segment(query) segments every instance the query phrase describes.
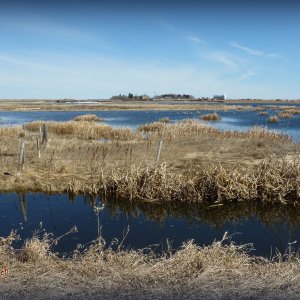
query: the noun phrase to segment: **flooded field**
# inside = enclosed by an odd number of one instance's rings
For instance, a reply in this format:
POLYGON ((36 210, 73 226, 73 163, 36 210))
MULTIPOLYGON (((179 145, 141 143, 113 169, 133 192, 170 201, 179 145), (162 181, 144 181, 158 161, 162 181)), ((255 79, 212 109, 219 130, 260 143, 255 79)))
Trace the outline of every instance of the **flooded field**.
MULTIPOLYGON (((99 214, 99 220, 101 227, 101 234, 108 244, 116 243, 116 238, 120 243, 126 234, 123 244, 124 248, 139 249, 150 246, 153 251, 160 252, 167 249, 167 242, 175 249, 181 247, 182 243, 192 239, 200 246, 209 245, 215 240, 220 240, 226 231, 232 236, 232 240, 238 245, 252 243, 254 247, 250 254, 268 257, 275 255, 278 251, 283 254, 291 250, 296 251, 299 245, 300 231, 300 209, 273 207, 253 204, 249 206, 239 203, 223 206, 208 206, 177 203, 135 204, 128 201, 124 202, 110 201, 104 203, 105 207, 99 214)), ((42 228, 58 237, 66 233, 74 226, 78 227, 78 232, 65 237, 59 243, 54 250, 61 253, 74 250, 79 243, 86 246, 93 240, 97 238, 98 232, 98 217, 94 210, 94 205, 101 205, 100 201, 79 196, 72 200, 66 195, 49 195, 41 193, 35 193, 19 194, 14 193, 0 195, 0 236, 7 236, 13 228, 17 230, 23 240, 32 237, 34 231, 39 228, 42 221, 42 228)))
MULTIPOLYGON (((272 123, 268 122, 269 117, 277 114, 280 110, 269 109, 267 104, 263 104, 266 108, 266 115, 259 115, 259 111, 241 111, 235 110, 217 112, 221 116, 221 120, 211 123, 215 127, 224 130, 245 131, 254 126, 259 126, 289 134, 296 141, 300 141, 300 114, 296 114, 291 118, 281 118, 278 122, 272 123)), ((143 124, 153 122, 167 116, 173 122, 189 118, 198 120, 201 115, 214 112, 211 110, 162 110, 136 111, 132 110, 128 111, 120 110, 114 111, 89 111, 88 113, 94 114, 103 119, 105 123, 117 128, 124 127, 134 129, 143 124)), ((81 111, 27 111, 22 112, 0 111, 0 126, 11 126, 20 125, 29 122, 38 120, 49 121, 68 121, 79 115, 86 113, 81 111)))

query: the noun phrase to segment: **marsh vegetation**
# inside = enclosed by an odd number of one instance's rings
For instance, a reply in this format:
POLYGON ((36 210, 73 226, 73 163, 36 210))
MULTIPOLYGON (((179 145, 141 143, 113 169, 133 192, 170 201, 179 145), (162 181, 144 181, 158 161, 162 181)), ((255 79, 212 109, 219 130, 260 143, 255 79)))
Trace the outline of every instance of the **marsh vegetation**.
MULTIPOLYGON (((0 191, 24 191, 67 192, 71 197, 80 194, 102 197, 103 201, 113 203, 111 199, 118 199, 125 208, 131 205, 143 206, 150 203, 159 207, 149 209, 148 213, 162 219, 166 210, 165 205, 170 205, 174 211, 177 203, 185 203, 192 209, 194 204, 221 208, 211 217, 218 219, 222 224, 228 215, 234 219, 241 211, 234 210, 242 203, 270 204, 263 218, 270 220, 269 207, 297 207, 300 201, 300 179, 299 144, 293 142, 288 135, 256 127, 244 132, 238 131, 223 131, 196 120, 188 119, 174 123, 166 118, 141 126, 135 130, 123 128, 114 128, 91 117, 80 117, 80 121, 54 122, 35 121, 20 127, 0 127, 0 166, 2 171, 0 175, 0 191), (19 168, 20 141, 25 141, 25 162, 23 170, 19 168), (44 125, 48 130, 48 142, 40 145, 40 129, 44 125), (158 147, 161 152, 158 157, 158 147)), ((215 298, 220 295, 231 298, 266 296, 270 298, 293 296, 300 285, 297 275, 300 267, 298 255, 290 252, 286 255, 278 255, 269 259, 249 256, 249 245, 234 245, 227 237, 208 246, 201 247, 188 240, 176 251, 168 250, 158 255, 152 252, 124 249, 121 242, 116 250, 106 244, 101 236, 81 252, 76 250, 68 256, 62 257, 54 253, 52 246, 60 240, 46 233, 28 239, 21 248, 15 248, 13 242, 18 237, 13 233, 8 237, 0 239, 0 261, 9 266, 11 279, 1 282, 2 291, 17 297, 26 286, 25 299, 30 296, 59 298, 68 294, 75 298, 86 297, 115 297, 121 294, 125 297, 162 298, 170 297, 181 299, 184 295, 188 298, 215 298), (31 278, 29 283, 24 283, 24 278, 31 278)))

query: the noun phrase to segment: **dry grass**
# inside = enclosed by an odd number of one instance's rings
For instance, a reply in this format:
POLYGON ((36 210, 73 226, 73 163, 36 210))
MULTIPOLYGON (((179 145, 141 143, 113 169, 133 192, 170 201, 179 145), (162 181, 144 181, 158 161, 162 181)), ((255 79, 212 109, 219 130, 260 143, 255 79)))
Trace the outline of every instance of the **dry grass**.
POLYGON ((268 112, 264 111, 261 111, 260 110, 259 115, 268 115, 268 112))
POLYGON ((276 116, 271 116, 268 118, 268 122, 274 123, 279 121, 279 118, 276 116))
POLYGON ((93 114, 86 114, 85 115, 75 116, 77 117, 73 118, 73 121, 82 122, 82 121, 85 122, 99 122, 104 121, 97 116, 93 114))
POLYGON ((0 127, 0 137, 2 138, 15 137, 13 138, 22 137, 25 135, 24 130, 20 127, 0 127))
POLYGON ((20 249, 16 249, 11 245, 16 236, 12 233, 9 237, 0 239, 0 262, 9 269, 9 275, 1 281, 1 295, 9 295, 9 299, 27 299, 111 299, 115 298, 122 299, 254 299, 278 299, 297 298, 300 288, 300 280, 298 275, 300 271, 300 261, 296 256, 291 254, 287 257, 279 256, 270 260, 257 257, 251 257, 248 252, 251 248, 251 245, 238 246, 228 241, 226 233, 221 241, 216 241, 212 245, 200 247, 190 241, 185 243, 176 253, 168 251, 160 256, 155 255, 151 252, 147 254, 137 250, 124 250, 121 246, 115 251, 105 245, 105 241, 100 238, 80 254, 76 251, 69 257, 58 257, 51 250, 56 241, 50 234, 35 236, 20 249))
POLYGON ((218 115, 218 114, 214 112, 213 114, 207 114, 200 116, 200 119, 204 121, 217 121, 221 119, 220 115, 218 115))
MULTIPOLYGON (((298 202, 297 189, 293 187, 297 184, 299 145, 292 143, 289 136, 261 128, 253 128, 246 132, 228 132, 219 130, 194 120, 184 120, 177 123, 168 124, 157 122, 140 127, 138 132, 130 132, 123 141, 119 138, 114 140, 112 135, 86 133, 80 130, 98 127, 110 130, 108 125, 80 122, 49 123, 49 142, 46 148, 43 144, 40 159, 37 155, 36 142, 36 134, 32 134, 26 125, 25 167, 20 177, 18 173, 19 167, 19 138, 2 137, 0 145, 0 167, 3 171, 0 175, 0 191, 44 191, 95 194, 99 193, 109 196, 116 196, 126 200, 131 199, 142 201, 172 201, 177 200, 186 201, 207 202, 245 200, 258 200, 282 203, 286 201, 290 203, 298 202), (156 163, 158 140, 163 139, 160 163, 156 163), (263 168, 265 161, 269 161, 269 171, 273 173, 273 177, 263 168), (265 178, 269 178, 265 188, 259 187, 259 181, 263 183, 265 178), (111 137, 109 141, 98 141, 99 136, 111 137), (266 192, 266 187, 271 185, 275 192, 266 192), (272 185, 270 180, 278 180, 272 185), (281 161, 285 156, 287 161, 281 161), (295 163, 290 163, 294 157, 295 163)), ((29 123, 29 128, 37 130, 41 122, 29 123)))
POLYGON ((285 111, 281 112, 280 112, 277 114, 278 118, 292 118, 293 116, 293 114, 285 111))
POLYGON ((166 123, 170 123, 170 119, 168 117, 164 117, 160 119, 159 118, 158 122, 166 123))
POLYGON ((211 167, 207 167, 202 169, 190 167, 189 172, 178 173, 172 172, 171 168, 164 163, 160 164, 133 165, 129 167, 120 167, 116 166, 112 169, 103 169, 101 175, 94 183, 92 187, 89 185, 83 186, 76 182, 69 185, 68 192, 72 194, 84 193, 99 194, 109 198, 114 197, 125 200, 146 201, 177 201, 219 203, 238 201, 257 201, 286 204, 289 203, 293 204, 299 202, 300 198, 300 165, 299 160, 291 161, 288 158, 283 160, 265 160, 254 169, 246 172, 238 169, 233 170, 225 168, 221 166, 211 167))
POLYGON ((291 139, 288 135, 279 132, 268 130, 262 127, 254 127, 245 132, 237 131, 223 131, 215 128, 200 121, 200 123, 193 119, 185 119, 176 123, 168 124, 157 122, 149 123, 138 127, 137 132, 140 132, 148 134, 148 138, 153 137, 162 137, 171 139, 181 137, 195 136, 200 135, 221 136, 224 138, 244 138, 255 139, 257 138, 271 140, 279 140, 290 143, 291 139))
POLYGON ((83 139, 101 139, 124 140, 134 139, 138 137, 129 129, 115 129, 105 124, 100 124, 93 122, 88 121, 84 121, 76 122, 78 121, 58 122, 53 122, 33 121, 35 122, 28 123, 24 125, 24 129, 31 131, 39 131, 41 126, 44 124, 46 124, 50 133, 53 133, 57 135, 62 135, 75 137, 83 139))

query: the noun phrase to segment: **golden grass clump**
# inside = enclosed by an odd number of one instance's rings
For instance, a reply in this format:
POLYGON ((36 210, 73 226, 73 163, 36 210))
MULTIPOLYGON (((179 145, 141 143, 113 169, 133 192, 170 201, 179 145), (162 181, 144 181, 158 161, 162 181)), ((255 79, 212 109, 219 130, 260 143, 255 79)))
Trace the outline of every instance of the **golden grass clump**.
POLYGON ((0 136, 5 138, 6 137, 23 137, 25 134, 23 129, 21 129, 23 128, 19 126, 17 127, 0 127, 0 136))
POLYGON ((260 110, 259 115, 268 115, 268 112, 264 111, 261 111, 260 110))
POLYGON ((221 119, 221 116, 215 112, 211 114, 207 114, 200 116, 200 119, 204 121, 217 121, 221 119))
POLYGON ((132 130, 124 128, 115 129, 110 126, 106 124, 100 124, 93 122, 89 122, 83 121, 79 122, 75 121, 61 122, 53 122, 33 121, 35 122, 28 123, 24 125, 25 129, 33 131, 38 131, 43 124, 46 124, 50 133, 53 133, 57 135, 69 135, 73 137, 84 139, 100 139, 125 140, 134 139, 138 137, 132 130))
POLYGON ((181 136, 185 137, 190 136, 195 134, 206 133, 214 133, 218 132, 218 129, 203 123, 197 121, 193 119, 184 119, 184 120, 171 124, 159 122, 148 123, 137 128, 137 132, 139 132, 151 134, 152 137, 164 137, 170 139, 181 136))
POLYGON ((279 121, 279 118, 276 116, 271 116, 268 118, 268 122, 274 123, 279 121))
POLYGON ((165 117, 161 118, 157 121, 159 122, 166 123, 170 123, 170 119, 168 117, 165 117))
POLYGON ((103 121, 102 119, 97 116, 93 114, 87 114, 83 115, 77 116, 73 118, 73 121, 82 122, 99 122, 103 121))
POLYGON ((269 130, 263 127, 253 127, 246 132, 246 134, 248 134, 250 138, 253 137, 257 138, 271 140, 271 141, 282 140, 280 141, 291 143, 292 141, 291 137, 288 134, 282 133, 275 131, 269 130))
POLYGON ((278 118, 292 118, 293 116, 293 114, 286 111, 281 111, 283 112, 280 112, 277 114, 278 118))
POLYGON ((162 132, 166 127, 166 123, 161 122, 157 121, 158 122, 154 122, 142 125, 137 128, 138 133, 139 132, 143 132, 147 133, 152 132, 162 132))

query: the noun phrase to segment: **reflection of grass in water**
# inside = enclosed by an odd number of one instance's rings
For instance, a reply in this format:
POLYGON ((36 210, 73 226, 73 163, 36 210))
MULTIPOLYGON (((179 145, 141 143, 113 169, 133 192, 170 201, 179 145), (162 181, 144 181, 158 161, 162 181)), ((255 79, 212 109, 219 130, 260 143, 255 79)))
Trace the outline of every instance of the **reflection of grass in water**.
POLYGON ((254 216, 257 216, 263 225, 271 225, 278 221, 283 222, 281 223, 287 222, 293 227, 300 225, 300 208, 296 208, 292 206, 264 204, 260 202, 247 203, 241 202, 213 205, 194 203, 184 203, 179 201, 171 202, 163 202, 153 203, 139 202, 119 201, 116 199, 110 199, 105 201, 104 202, 106 208, 110 210, 112 214, 116 214, 119 210, 123 211, 127 214, 137 217, 141 213, 145 214, 147 219, 154 220, 161 222, 170 217, 179 218, 183 218, 191 222, 198 221, 220 228, 228 222, 237 223, 244 219, 254 216))

